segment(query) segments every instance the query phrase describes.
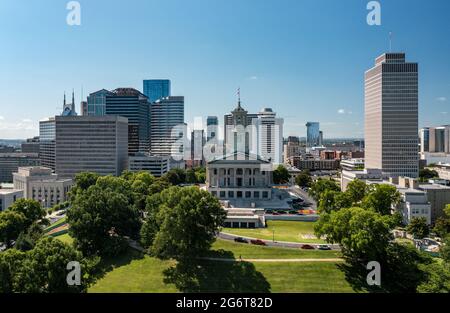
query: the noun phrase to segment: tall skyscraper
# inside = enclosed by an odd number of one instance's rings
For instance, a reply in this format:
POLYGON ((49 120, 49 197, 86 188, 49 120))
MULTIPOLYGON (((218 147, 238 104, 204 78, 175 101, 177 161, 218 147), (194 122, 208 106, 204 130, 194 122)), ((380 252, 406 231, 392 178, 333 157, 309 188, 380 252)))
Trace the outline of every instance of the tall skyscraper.
POLYGON ((64 93, 64 99, 62 116, 76 116, 77 114, 75 110, 75 104, 74 93, 72 90, 72 101, 71 103, 67 103, 66 100, 66 96, 64 93))
POLYGON ((128 151, 130 155, 140 152, 148 152, 150 145, 150 105, 146 96, 137 90, 132 88, 118 88, 112 91, 103 89, 90 94, 87 99, 88 107, 88 115, 93 116, 114 115, 126 117, 128 120, 128 144, 129 146, 128 151))
POLYGON ((203 129, 194 129, 191 133, 191 160, 190 165, 193 167, 203 166, 204 164, 204 159, 203 148, 205 144, 205 140, 204 131, 203 129))
POLYGON ((320 126, 319 122, 307 122, 306 126, 307 128, 307 142, 306 140, 307 147, 312 147, 319 146, 320 140, 320 126))
POLYGON ((172 149, 175 142, 184 136, 182 132, 184 128, 184 96, 171 96, 169 97, 165 97, 157 100, 150 105, 151 115, 150 121, 151 127, 151 154, 155 155, 166 156, 173 155, 172 149))
POLYGON ((55 116, 55 135, 56 140, 55 151, 55 171, 60 177, 67 178, 73 178, 77 173, 89 171, 90 172, 95 172, 101 175, 120 175, 122 171, 128 168, 128 123, 127 118, 120 116, 55 116))
POLYGON ((208 116, 207 119, 207 141, 209 141, 214 138, 217 139, 218 135, 218 130, 219 132, 218 125, 218 117, 216 116, 208 116))
POLYGON ((45 120, 41 120, 39 123, 39 133, 40 147, 39 156, 41 161, 41 165, 44 167, 51 168, 54 172, 55 168, 55 158, 56 132, 55 119, 56 118, 52 117, 45 120))
POLYGON ((366 169, 381 169, 383 174, 395 177, 400 176, 417 177, 419 169, 418 152, 418 64, 405 62, 405 53, 386 53, 375 59, 375 66, 365 72, 365 165, 366 169))
POLYGON ((256 140, 252 140, 253 146, 251 151, 255 151, 258 156, 264 160, 279 164, 283 163, 283 124, 284 122, 282 118, 277 118, 275 112, 270 108, 263 108, 252 121, 252 125, 254 125, 253 132, 253 136, 256 140))
POLYGON ((170 80, 164 79, 151 79, 149 80, 144 80, 143 83, 143 93, 148 97, 149 101, 150 102, 154 102, 159 99, 171 96, 171 84, 170 80))

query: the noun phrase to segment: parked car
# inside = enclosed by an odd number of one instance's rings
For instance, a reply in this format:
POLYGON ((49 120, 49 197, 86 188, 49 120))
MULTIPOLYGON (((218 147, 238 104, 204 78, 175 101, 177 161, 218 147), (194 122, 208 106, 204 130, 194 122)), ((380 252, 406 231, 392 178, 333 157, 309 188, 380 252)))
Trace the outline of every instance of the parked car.
POLYGON ((251 240, 251 244, 265 246, 266 244, 265 242, 259 239, 253 239, 255 240, 251 240))
POLYGON ((238 237, 234 238, 234 241, 240 243, 247 243, 249 242, 245 239, 241 237, 238 237))
POLYGON ((272 214, 273 212, 273 210, 266 210, 265 213, 268 214, 272 214))
POLYGON ((293 210, 291 210, 290 209, 289 214, 297 214, 297 211, 293 210))
POLYGON ((281 215, 283 215, 287 213, 284 211, 276 211, 281 215))
POLYGON ((325 244, 322 244, 318 246, 318 249, 321 250, 331 250, 331 247, 330 246, 325 244))
POLYGON ((301 249, 313 250, 315 249, 314 246, 307 244, 305 244, 301 246, 301 249))
POLYGON ((272 215, 277 216, 281 214, 277 212, 273 212, 272 215))

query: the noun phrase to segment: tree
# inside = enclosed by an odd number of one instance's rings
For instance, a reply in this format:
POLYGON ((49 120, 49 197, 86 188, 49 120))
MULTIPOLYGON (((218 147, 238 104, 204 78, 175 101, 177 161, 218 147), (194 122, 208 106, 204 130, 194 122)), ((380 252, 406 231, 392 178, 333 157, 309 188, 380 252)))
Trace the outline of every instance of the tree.
POLYGON ((74 184, 70 190, 69 195, 70 201, 73 202, 78 192, 83 192, 87 190, 90 186, 95 185, 97 180, 100 176, 99 174, 91 172, 81 172, 76 175, 74 180, 74 184))
POLYGON ((0 212, 0 242, 3 242, 7 248, 11 248, 11 242, 17 239, 20 233, 26 228, 27 224, 27 218, 21 213, 10 210, 0 212))
POLYGON ((450 235, 444 239, 443 244, 440 249, 440 252, 444 261, 450 264, 450 235))
POLYGON ((401 199, 401 195, 397 190, 395 186, 393 186, 386 184, 377 184, 371 186, 369 191, 362 201, 362 207, 372 209, 379 213, 383 215, 390 215, 391 213, 392 206, 397 205, 401 199))
POLYGON ((147 200, 147 217, 141 231, 142 244, 154 255, 162 259, 166 259, 173 258, 179 260, 183 260, 191 258, 195 258, 205 253, 210 247, 216 235, 226 216, 225 212, 222 208, 218 200, 209 193, 196 187, 171 187, 158 194, 150 196, 147 200))
POLYGON ((288 183, 290 179, 290 175, 288 171, 284 166, 280 164, 273 172, 273 180, 274 184, 284 184, 288 183))
POLYGON ((25 264, 29 263, 31 273, 30 275, 34 280, 24 284, 24 292, 46 292, 44 293, 78 292, 85 291, 89 280, 89 276, 86 268, 86 264, 81 253, 75 250, 72 246, 51 237, 43 237, 30 252, 25 264), (68 263, 74 261, 79 262, 83 276, 81 279, 81 285, 69 286, 66 281, 68 272, 67 267, 68 263))
POLYGON ((319 178, 316 182, 311 185, 311 187, 308 192, 311 197, 317 202, 319 202, 321 194, 325 192, 327 190, 339 192, 340 190, 339 186, 337 184, 334 180, 329 179, 325 179, 319 178))
POLYGON ((72 207, 67 212, 67 220, 70 225, 69 232, 74 239, 75 245, 87 256, 99 254, 102 255, 117 255, 121 249, 126 247, 123 237, 126 236, 133 238, 137 238, 139 233, 140 225, 139 213, 134 204, 134 199, 132 189, 130 183, 122 178, 106 176, 98 179, 95 185, 91 186, 86 190, 78 193, 72 203, 72 207))
POLYGON ((186 174, 185 170, 178 168, 173 168, 175 169, 171 169, 168 173, 167 172, 164 176, 170 184, 175 186, 178 185, 182 184, 186 182, 186 174))
POLYGON ((434 177, 439 177, 439 174, 434 170, 430 170, 432 169, 424 168, 426 169, 421 169, 419 172, 419 177, 421 181, 426 181, 429 179, 436 178, 434 177))
POLYGON ((415 237, 413 238, 422 239, 428 236, 429 232, 429 227, 427 223, 427 219, 424 217, 413 217, 410 221, 410 222, 407 226, 406 230, 415 237))
POLYGON ((21 271, 23 262, 26 257, 27 253, 14 249, 8 249, 0 254, 0 293, 10 293, 17 292, 17 286, 19 283, 20 275, 18 275, 21 271))
POLYGON ((10 249, 5 252, 0 254, 0 292, 43 293, 53 293, 84 292, 93 281, 91 273, 94 266, 99 260, 88 260, 83 258, 80 252, 77 251, 71 246, 51 237, 42 237, 31 251, 23 252, 14 249, 10 249), (78 262, 81 270, 81 285, 70 286, 67 282, 67 276, 69 272, 67 268, 68 263, 73 261, 78 262))
POLYGON ((436 219, 435 226, 433 230, 435 232, 442 238, 446 237, 450 232, 450 205, 447 205, 445 209, 444 210, 444 215, 436 219))
POLYGON ((450 293, 450 266, 447 264, 439 264, 436 262, 428 265, 422 265, 421 268, 426 274, 427 278, 418 286, 417 291, 421 293, 450 293))
POLYGON ((394 242, 391 231, 393 225, 392 216, 382 215, 374 211, 361 208, 345 208, 340 210, 322 214, 315 227, 316 236, 326 236, 327 241, 340 244, 345 261, 340 267, 344 272, 347 279, 355 290, 366 290, 372 292, 415 292, 419 284, 425 280, 425 273, 419 269, 419 264, 428 264, 430 259, 419 253, 412 245, 402 245, 394 242), (382 270, 382 286, 369 286, 366 281, 368 271, 366 267, 370 261, 378 261, 382 270))
POLYGON ((296 184, 301 187, 310 187, 312 183, 312 179, 308 172, 304 171, 303 171, 296 177, 295 182, 296 184))
POLYGON ((186 172, 186 183, 191 184, 195 184, 197 182, 197 178, 194 170, 192 169, 188 169, 186 172))
POLYGON ((343 193, 339 191, 331 190, 326 189, 321 195, 318 202, 319 204, 318 208, 320 213, 324 212, 329 213, 333 210, 339 210, 343 208, 348 208, 352 206, 352 201, 350 197, 347 193, 343 193))
POLYGON ((358 179, 355 179, 348 184, 347 187, 346 191, 350 197, 353 204, 356 204, 360 202, 365 196, 367 192, 368 188, 366 182, 358 179))
POLYGON ((46 214, 45 210, 42 208, 39 202, 34 200, 28 199, 17 199, 8 210, 23 214, 26 219, 25 228, 27 228, 35 222, 44 218, 46 214))
POLYGON ((206 168, 204 167, 197 167, 199 168, 195 168, 195 172, 196 178, 197 183, 201 183, 199 184, 205 183, 206 179, 206 168))

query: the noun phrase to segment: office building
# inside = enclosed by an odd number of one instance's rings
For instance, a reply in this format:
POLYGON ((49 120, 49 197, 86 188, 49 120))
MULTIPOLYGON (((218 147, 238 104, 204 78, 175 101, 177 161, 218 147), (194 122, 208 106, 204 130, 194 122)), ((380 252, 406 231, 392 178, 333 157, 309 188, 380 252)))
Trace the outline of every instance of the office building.
POLYGON ((307 132, 306 145, 308 148, 318 146, 320 145, 320 124, 317 122, 307 122, 306 126, 307 128, 307 132))
POLYGON ((55 119, 56 118, 52 117, 45 120, 41 120, 39 123, 39 134, 40 146, 39 157, 41 162, 40 166, 41 165, 45 167, 50 168, 54 171, 55 169, 55 149, 56 141, 55 143, 56 136, 55 123, 55 119))
POLYGON ((20 153, 15 152, 11 153, 0 153, 0 183, 4 182, 5 183, 9 183, 13 181, 13 173, 17 171, 19 167, 28 166, 39 166, 40 164, 39 154, 35 153, 20 153))
POLYGON ((110 115, 126 117, 128 120, 128 154, 132 155, 139 152, 148 152, 150 145, 150 105, 146 96, 135 89, 131 88, 118 88, 112 91, 104 89, 90 94, 87 98, 87 115, 92 116, 99 116, 110 115))
POLYGON ((208 116, 207 119, 207 140, 208 142, 214 139, 218 139, 219 134, 218 117, 216 116, 208 116))
POLYGON ((81 101, 80 105, 80 109, 81 115, 85 115, 84 116, 88 115, 88 102, 86 101, 81 101))
POLYGON ((23 192, 22 190, 12 189, 1 189, 0 187, 0 212, 4 211, 10 207, 16 200, 23 198, 23 192))
POLYGON ((67 103, 66 100, 66 95, 64 94, 63 110, 61 114, 63 116, 76 116, 77 114, 75 110, 75 105, 74 92, 72 92, 72 101, 71 103, 67 103))
POLYGON ((184 138, 185 125, 184 120, 184 96, 171 96, 157 100, 151 104, 151 116, 150 120, 151 128, 151 146, 150 150, 152 155, 169 156, 174 154, 183 153, 182 151, 172 151, 176 148, 181 148, 175 145, 176 142, 184 138))
POLYGON ((275 112, 270 108, 263 108, 252 121, 253 128, 252 129, 253 132, 252 137, 256 139, 252 141, 253 147, 251 148, 251 152, 255 151, 258 156, 263 159, 271 162, 277 164, 283 163, 283 124, 284 122, 282 118, 277 118, 275 112))
POLYGON ((148 98, 149 102, 154 102, 162 98, 170 97, 171 95, 171 84, 170 80, 164 79, 151 79, 149 80, 144 80, 143 83, 143 92, 148 98))
POLYGON ((414 178, 418 176, 419 167, 418 150, 418 64, 406 62, 404 53, 386 53, 375 59, 375 66, 365 73, 365 164, 366 168, 381 169, 387 176, 405 176, 414 178))
POLYGON ((154 156, 147 153, 138 153, 129 157, 129 171, 134 172, 145 171, 150 173, 156 177, 160 177, 165 174, 170 170, 170 156, 154 156))
POLYGON ((118 88, 105 95, 106 102, 105 114, 126 117, 128 120, 128 151, 129 155, 139 152, 148 152, 150 145, 150 105, 147 97, 135 89, 131 88, 118 88))
POLYGON ((51 168, 39 167, 20 167, 17 173, 13 173, 14 188, 17 189, 23 190, 23 198, 30 199, 40 202, 43 207, 47 208, 66 201, 69 199, 69 191, 73 184, 73 180, 69 178, 65 179, 59 178, 57 174, 53 174, 51 168))
POLYGON ((293 136, 289 136, 286 143, 284 145, 284 163, 286 164, 288 163, 290 158, 300 156, 301 152, 300 139, 297 137, 293 136))
POLYGON ((206 142, 204 134, 204 130, 193 130, 191 133, 191 142, 190 140, 191 148, 190 146, 191 157, 188 163, 189 167, 195 167, 204 166, 205 164, 205 160, 203 152, 203 148, 204 148, 206 142))
POLYGON ((40 141, 38 136, 34 137, 26 140, 27 141, 21 144, 21 152, 24 153, 35 153, 39 154, 40 150, 40 141))
POLYGON ((101 90, 91 93, 87 98, 87 115, 94 116, 102 116, 106 114, 106 96, 108 95, 112 96, 113 94, 109 91, 105 89, 101 89, 101 90))
POLYGON ((120 116, 106 116, 55 116, 56 141, 55 152, 55 171, 58 176, 62 178, 72 178, 77 174, 81 172, 95 172, 101 175, 120 175, 122 171, 128 168, 128 123, 127 118, 120 116))

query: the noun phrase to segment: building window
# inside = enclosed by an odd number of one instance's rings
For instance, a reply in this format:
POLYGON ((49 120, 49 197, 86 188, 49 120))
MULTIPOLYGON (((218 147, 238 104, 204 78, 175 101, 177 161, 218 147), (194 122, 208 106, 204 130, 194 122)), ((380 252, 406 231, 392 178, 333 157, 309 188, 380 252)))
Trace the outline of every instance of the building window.
POLYGON ((241 223, 238 222, 233 222, 232 224, 232 228, 239 228, 239 224, 241 223))
POLYGON ((243 196, 243 195, 242 191, 237 191, 237 198, 242 198, 243 196))
POLYGON ((220 198, 225 198, 226 196, 226 192, 224 191, 220 191, 220 198))
POLYGON ((255 223, 253 222, 249 222, 248 224, 248 228, 255 228, 255 223))
POLYGON ((267 191, 263 191, 262 194, 263 198, 268 198, 268 192, 267 191))
POLYGON ((251 198, 251 191, 246 191, 245 194, 246 199, 247 198, 251 198))
POLYGON ((230 198, 234 198, 234 191, 228 191, 228 197, 230 198))
POLYGON ((254 198, 259 198, 260 196, 260 192, 259 191, 255 191, 254 194, 254 198))

